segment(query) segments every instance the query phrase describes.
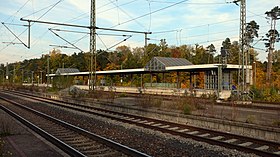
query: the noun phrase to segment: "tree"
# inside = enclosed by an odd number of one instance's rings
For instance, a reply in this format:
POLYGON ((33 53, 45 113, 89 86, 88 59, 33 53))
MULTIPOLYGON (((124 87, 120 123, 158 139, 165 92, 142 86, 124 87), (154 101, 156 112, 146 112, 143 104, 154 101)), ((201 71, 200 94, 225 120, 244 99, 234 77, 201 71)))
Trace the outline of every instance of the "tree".
POLYGON ((214 60, 214 54, 216 51, 215 46, 212 44, 210 44, 210 45, 206 47, 208 54, 208 62, 206 63, 210 63, 210 57, 212 61, 213 64, 214 62, 213 58, 214 60))
POLYGON ((257 37, 258 39, 258 35, 259 25, 253 20, 246 24, 245 33, 245 44, 249 46, 249 48, 251 44, 254 40, 254 37, 257 37))
MULTIPOLYGON (((227 51, 227 63, 232 64, 236 64, 240 63, 238 62, 239 56, 238 58, 239 54, 239 51, 240 47, 237 41, 233 41, 231 44, 231 40, 228 38, 226 38, 222 43, 223 48, 227 51)), ((217 55, 219 56, 215 57, 216 62, 219 62, 219 57, 221 56, 217 55)))
POLYGON ((279 40, 280 40, 278 31, 276 29, 276 20, 280 19, 280 8, 277 6, 270 11, 265 12, 266 16, 271 19, 271 28, 266 35, 267 39, 266 37, 265 41, 269 41, 264 45, 268 48, 268 59, 267 74, 267 78, 266 76, 267 83, 271 84, 271 80, 272 66, 272 62, 274 46, 275 42, 279 42, 279 40))
POLYGON ((224 49, 230 49, 231 45, 231 42, 229 38, 226 38, 225 41, 222 42, 222 45, 224 49))

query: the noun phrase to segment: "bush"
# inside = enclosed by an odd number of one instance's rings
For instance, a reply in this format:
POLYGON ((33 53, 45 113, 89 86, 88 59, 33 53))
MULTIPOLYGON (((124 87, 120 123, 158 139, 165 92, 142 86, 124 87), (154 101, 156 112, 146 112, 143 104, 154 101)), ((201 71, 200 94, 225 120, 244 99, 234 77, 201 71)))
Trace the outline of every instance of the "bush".
POLYGON ((272 123, 273 126, 280 127, 280 120, 274 120, 272 123))
POLYGON ((280 89, 274 88, 264 88, 260 89, 255 87, 252 87, 250 91, 254 93, 254 100, 264 101, 271 102, 280 102, 280 94, 278 94, 278 90, 280 89))
POLYGON ((254 123, 254 122, 256 118, 254 115, 248 115, 246 121, 246 123, 252 123, 250 124, 254 123))
POLYGON ((184 114, 189 115, 191 114, 192 109, 190 105, 186 104, 184 106, 184 114))

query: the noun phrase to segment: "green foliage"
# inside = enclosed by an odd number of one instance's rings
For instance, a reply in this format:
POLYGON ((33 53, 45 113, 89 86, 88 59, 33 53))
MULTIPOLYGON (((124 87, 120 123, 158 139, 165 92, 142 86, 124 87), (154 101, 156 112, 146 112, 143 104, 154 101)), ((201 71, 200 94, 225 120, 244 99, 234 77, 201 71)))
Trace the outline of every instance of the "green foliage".
POLYGON ((265 88, 259 89, 253 86, 251 89, 251 90, 254 94, 254 100, 258 100, 272 102, 280 102, 280 94, 278 93, 279 89, 273 88, 265 88))
POLYGON ((117 96, 121 97, 126 97, 126 93, 122 93, 117 96))
POLYGON ((190 105, 189 104, 185 104, 184 107, 184 114, 189 115, 190 115, 192 110, 190 105))
POLYGON ((273 126, 280 127, 280 120, 274 120, 272 123, 273 126))
POLYGON ((246 121, 246 123, 250 123, 250 124, 254 123, 256 119, 255 115, 248 115, 246 121))

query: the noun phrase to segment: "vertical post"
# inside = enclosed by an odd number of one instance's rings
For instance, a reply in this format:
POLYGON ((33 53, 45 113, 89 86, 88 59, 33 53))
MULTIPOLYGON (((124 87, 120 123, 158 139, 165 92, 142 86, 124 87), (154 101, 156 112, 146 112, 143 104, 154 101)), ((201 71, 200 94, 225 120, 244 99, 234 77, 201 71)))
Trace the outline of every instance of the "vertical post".
POLYGON ((256 86, 256 62, 254 60, 253 65, 253 79, 254 77, 253 82, 254 86, 256 86))
POLYGON ((49 62, 50 54, 48 54, 47 63, 47 88, 48 88, 50 81, 50 75, 49 77, 50 73, 50 69, 49 62))
POLYGON ((223 83, 222 74, 223 76, 222 72, 222 68, 223 66, 222 65, 218 65, 218 90, 217 95, 218 93, 218 99, 220 97, 220 93, 222 90, 222 81, 223 83))
POLYGON ((22 68, 22 86, 24 82, 24 70, 22 68))
POLYGON ((193 88, 192 77, 192 72, 190 72, 190 92, 192 93, 193 92, 193 88))
POLYGON ((239 66, 238 76, 238 83, 239 87, 238 94, 239 99, 245 100, 244 92, 245 92, 246 81, 244 67, 245 63, 245 59, 247 55, 245 55, 245 39, 244 35, 246 31, 245 29, 246 27, 246 0, 239 0, 240 2, 240 32, 239 37, 240 49, 241 49, 239 53, 239 64, 240 68, 239 66))
POLYGON ((131 86, 130 84, 131 88, 133 84, 133 74, 130 74, 130 80, 131 78, 130 82, 131 80, 131 86))
POLYGON ((141 74, 141 90, 143 87, 143 74, 141 74))
POLYGON ((90 52, 91 56, 90 67, 90 76, 89 87, 89 91, 90 91, 94 90, 94 86, 96 83, 96 58, 97 56, 95 50, 96 52, 96 13, 95 4, 95 0, 91 0, 91 10, 90 27, 90 52), (93 57, 95 53, 95 66, 94 64, 95 70, 95 74, 94 83, 93 80, 93 57))
POLYGON ((40 80, 42 85, 43 83, 42 82, 43 80, 42 75, 42 71, 40 71, 40 80))
POLYGON ((165 73, 163 71, 162 75, 163 73, 163 79, 164 87, 166 88, 165 73))
POLYGON ((6 79, 9 84, 9 65, 7 61, 6 68, 6 79))
POLYGON ((177 73, 177 89, 181 88, 179 87, 180 85, 179 86, 180 82, 179 84, 180 78, 179 80, 180 74, 178 70, 177 73))
POLYGON ((31 28, 30 21, 28 19, 28 46, 27 47, 29 50, 30 46, 30 41, 31 35, 30 37, 31 33, 30 28, 31 30, 30 26, 31 28))
POLYGON ((34 75, 33 77, 34 71, 31 72, 32 74, 31 78, 32 82, 31 80, 32 83, 32 87, 34 84, 34 75))
POLYGON ((16 77, 15 72, 15 65, 14 63, 13 76, 13 83, 15 83, 15 75, 16 77))
POLYGON ((152 87, 153 77, 151 72, 150 75, 150 87, 152 87))
POLYGON ((145 47, 147 47, 147 40, 148 40, 147 36, 147 32, 145 32, 145 47))

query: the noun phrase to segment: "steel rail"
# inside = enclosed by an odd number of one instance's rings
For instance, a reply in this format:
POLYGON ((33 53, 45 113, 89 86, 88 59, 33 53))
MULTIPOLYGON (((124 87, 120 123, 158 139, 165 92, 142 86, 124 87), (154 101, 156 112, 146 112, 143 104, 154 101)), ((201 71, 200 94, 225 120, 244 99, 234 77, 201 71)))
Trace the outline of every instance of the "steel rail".
POLYGON ((108 139, 96 134, 90 132, 86 130, 68 123, 40 112, 28 107, 24 106, 23 105, 19 103, 0 96, 0 99, 4 100, 8 102, 16 105, 24 109, 32 112, 47 119, 59 124, 72 130, 81 134, 97 141, 105 145, 121 152, 130 156, 141 157, 150 157, 150 156, 146 154, 136 150, 129 147, 116 142, 112 140, 108 139))
MULTIPOLYGON (((0 108, 11 116, 13 117, 29 128, 31 129, 41 136, 55 145, 66 153, 71 156, 80 157, 85 157, 85 155, 81 153, 77 150, 73 148, 57 138, 48 133, 30 122, 24 118, 7 108, 2 105, 0 105, 0 108)), ((0 99, 2 99, 1 96, 0 99)))
POLYGON ((202 131, 202 133, 210 133, 214 135, 219 135, 227 137, 239 139, 244 139, 242 140, 253 142, 264 145, 269 145, 278 148, 280 144, 276 142, 262 140, 233 134, 216 131, 207 129, 190 126, 175 123, 161 120, 134 115, 113 111, 105 109, 102 109, 94 107, 85 106, 73 103, 68 103, 60 100, 56 100, 41 98, 39 98, 32 96, 29 97, 40 101, 58 105, 62 105, 63 107, 86 113, 93 114, 111 119, 117 120, 120 121, 127 123, 136 125, 155 130, 158 130, 165 133, 169 133, 175 135, 176 135, 187 138, 191 138, 195 140, 202 141, 212 144, 222 146, 233 149, 237 149, 241 151, 258 154, 258 155, 267 156, 280 156, 278 155, 273 153, 260 150, 252 148, 241 146, 234 144, 229 143, 211 139, 207 138, 200 137, 196 135, 188 134, 171 130, 165 128, 161 128, 154 126, 136 122, 129 120, 110 115, 107 113, 112 114, 119 115, 123 116, 132 117, 136 119, 141 119, 141 121, 145 120, 147 121, 164 124, 166 125, 170 125, 173 127, 187 128, 199 131, 202 131), (107 115, 100 113, 83 109, 84 108, 100 111, 108 114, 105 114, 107 115), (68 106, 67 104, 74 105, 72 106, 68 106), (81 108, 76 108, 78 107, 83 107, 81 108))

